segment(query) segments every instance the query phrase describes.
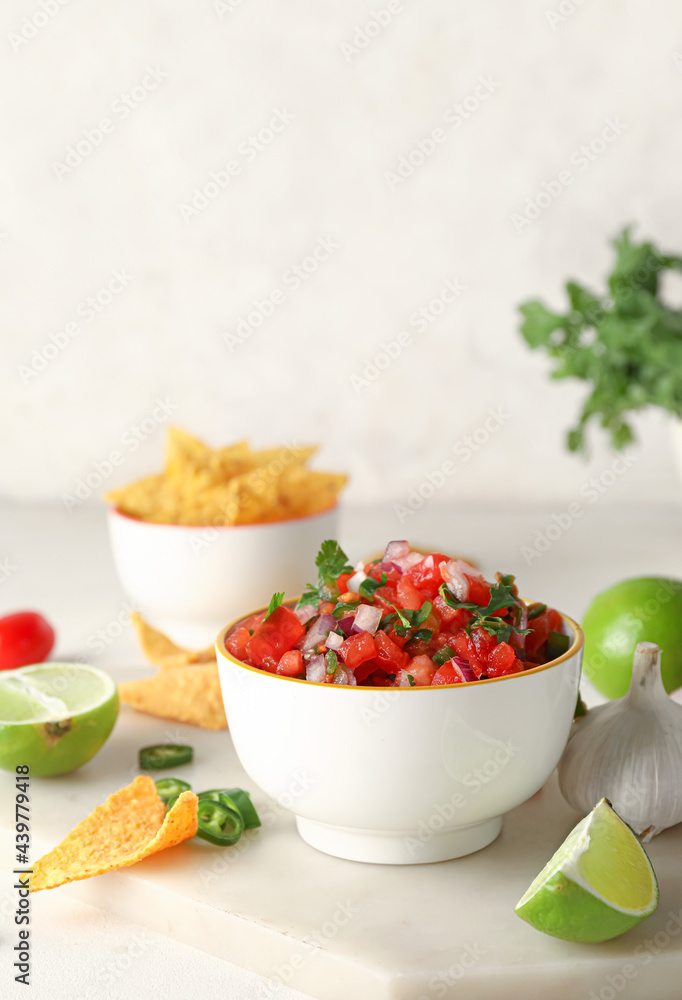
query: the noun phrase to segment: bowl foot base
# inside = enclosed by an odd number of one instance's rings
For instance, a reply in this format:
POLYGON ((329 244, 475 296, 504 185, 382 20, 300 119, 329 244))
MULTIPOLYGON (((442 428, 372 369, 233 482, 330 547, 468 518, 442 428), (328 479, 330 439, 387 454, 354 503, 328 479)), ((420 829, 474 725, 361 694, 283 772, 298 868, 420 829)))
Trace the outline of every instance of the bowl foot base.
POLYGON ((502 817, 496 817, 478 824, 437 832, 429 830, 411 833, 380 832, 329 825, 301 817, 296 817, 298 832, 304 841, 319 851, 344 859, 369 863, 398 864, 414 864, 444 861, 464 856, 486 847, 496 839, 502 829, 502 817))

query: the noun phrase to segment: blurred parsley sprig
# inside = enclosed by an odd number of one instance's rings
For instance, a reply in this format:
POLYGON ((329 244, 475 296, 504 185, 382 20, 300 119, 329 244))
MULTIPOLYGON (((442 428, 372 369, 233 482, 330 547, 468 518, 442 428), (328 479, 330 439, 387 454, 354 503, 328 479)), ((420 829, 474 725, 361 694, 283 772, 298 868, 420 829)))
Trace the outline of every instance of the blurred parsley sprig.
POLYGON ((659 280, 661 272, 668 270, 682 271, 682 257, 660 253, 649 241, 637 244, 630 240, 630 227, 612 242, 616 252, 615 265, 608 279, 608 294, 599 297, 572 280, 565 285, 571 309, 564 314, 553 313, 540 300, 530 300, 519 307, 524 318, 520 331, 531 348, 543 348, 556 363, 551 377, 558 379, 569 377, 579 378, 592 384, 592 390, 584 404, 577 424, 567 435, 567 446, 572 451, 584 450, 586 424, 595 417, 608 432, 614 448, 621 449, 635 440, 627 415, 648 405, 658 406, 682 417, 682 311, 671 308, 659 298, 659 280))

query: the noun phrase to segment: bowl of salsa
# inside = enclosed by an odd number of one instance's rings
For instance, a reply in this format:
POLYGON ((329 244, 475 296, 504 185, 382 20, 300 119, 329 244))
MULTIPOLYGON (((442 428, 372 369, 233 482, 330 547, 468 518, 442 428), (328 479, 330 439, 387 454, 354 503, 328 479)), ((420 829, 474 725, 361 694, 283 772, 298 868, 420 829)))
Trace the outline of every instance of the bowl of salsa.
POLYGON ((238 756, 250 776, 269 794, 290 806, 302 838, 322 851, 354 860, 391 863, 415 863, 453 858, 484 847, 500 833, 503 814, 535 793, 553 772, 567 739, 578 694, 583 636, 574 620, 545 604, 520 598, 514 576, 498 573, 490 581, 472 564, 435 552, 415 552, 405 540, 390 541, 381 557, 351 565, 336 541, 324 541, 316 559, 318 577, 296 602, 285 602, 277 591, 267 606, 224 628, 217 638, 218 661, 227 718, 238 756))

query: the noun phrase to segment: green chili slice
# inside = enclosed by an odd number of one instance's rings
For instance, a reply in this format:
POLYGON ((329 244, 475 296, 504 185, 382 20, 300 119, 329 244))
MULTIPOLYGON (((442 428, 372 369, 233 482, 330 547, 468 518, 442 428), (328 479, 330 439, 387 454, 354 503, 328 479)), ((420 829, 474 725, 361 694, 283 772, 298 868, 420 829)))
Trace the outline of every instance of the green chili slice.
POLYGON ((189 763, 193 760, 194 751, 192 747, 187 745, 161 744, 142 748, 139 752, 139 765, 142 770, 156 770, 167 769, 189 763))
POLYGON ((242 818, 244 825, 244 829, 253 829, 261 826, 261 821, 248 793, 244 790, 239 788, 230 789, 215 789, 206 791, 199 794, 199 800, 207 799, 217 801, 238 812, 242 818))
POLYGON ((157 791, 162 800, 166 803, 171 799, 176 799, 182 792, 191 790, 191 786, 188 782, 172 777, 165 777, 155 781, 157 791))
POLYGON ((217 846, 231 846, 238 841, 244 829, 244 822, 239 812, 231 808, 222 801, 217 801, 210 798, 200 797, 198 805, 198 825, 197 836, 217 846))

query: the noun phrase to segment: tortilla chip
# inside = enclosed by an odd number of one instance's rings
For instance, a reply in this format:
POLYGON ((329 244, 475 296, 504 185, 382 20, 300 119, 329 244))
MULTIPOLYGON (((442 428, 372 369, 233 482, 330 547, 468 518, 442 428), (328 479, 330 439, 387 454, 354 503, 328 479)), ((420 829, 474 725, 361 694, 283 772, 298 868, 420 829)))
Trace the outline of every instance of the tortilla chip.
POLYGON ((215 646, 211 646, 199 651, 190 651, 177 645, 161 632, 152 628, 138 613, 134 612, 130 617, 136 629, 142 650, 148 661, 156 665, 165 666, 181 666, 193 663, 204 663, 217 660, 215 646))
POLYGON ((200 664, 178 665, 174 663, 162 666, 158 674, 153 677, 124 682, 118 685, 120 701, 144 712, 174 721, 192 724, 211 730, 227 729, 227 724, 219 680, 217 662, 200 664))
POLYGON ((132 865, 153 854, 193 837, 197 833, 198 799, 194 792, 184 791, 167 814, 152 777, 140 775, 129 785, 113 794, 72 830, 60 844, 34 863, 30 884, 30 892, 53 888, 72 881, 80 880, 132 865))
POLYGON ((107 493, 104 497, 123 513, 149 522, 201 526, 216 526, 270 522, 318 512, 332 506, 347 480, 345 476, 317 472, 307 469, 307 463, 317 450, 317 446, 290 445, 283 447, 254 450, 243 440, 224 448, 213 449, 186 431, 174 426, 167 429, 165 471, 107 493))

